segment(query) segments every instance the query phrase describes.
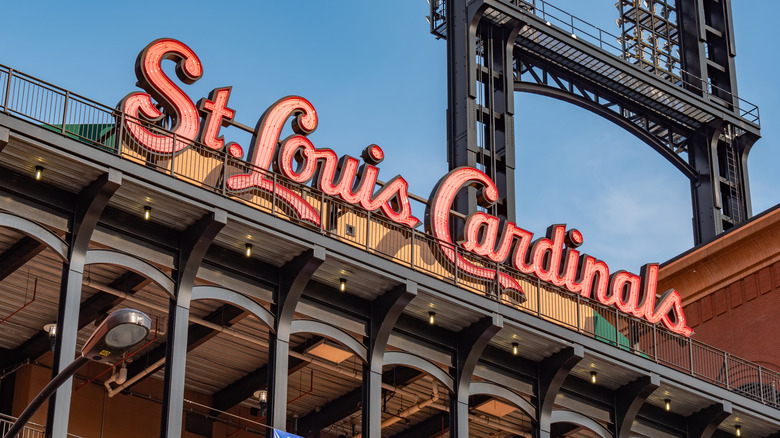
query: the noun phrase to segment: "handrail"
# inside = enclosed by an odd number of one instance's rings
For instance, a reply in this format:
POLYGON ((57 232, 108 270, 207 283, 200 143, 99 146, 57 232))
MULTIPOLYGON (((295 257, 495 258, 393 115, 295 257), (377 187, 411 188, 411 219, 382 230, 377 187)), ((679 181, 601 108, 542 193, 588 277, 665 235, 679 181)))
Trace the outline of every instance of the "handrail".
MULTIPOLYGON (((17 437, 22 438, 44 438, 45 434, 45 426, 36 423, 28 422, 17 437)), ((0 435, 4 435, 11 427, 17 419, 14 417, 0 413, 0 435)), ((73 438, 82 438, 80 436, 69 433, 66 436, 73 438)))
MULTIPOLYGON (((393 223, 379 214, 365 211, 331 197, 312 187, 291 182, 280 175, 258 168, 223 151, 215 151, 196 141, 190 141, 187 150, 174 154, 153 154, 135 144, 124 126, 124 122, 138 123, 160 135, 174 137, 173 132, 0 65, 0 112, 42 126, 66 137, 225 197, 287 220, 372 254, 386 258, 401 265, 482 296, 630 352, 773 407, 780 408, 780 374, 689 338, 678 335, 658 326, 622 313, 611 307, 551 285, 541 283, 537 278, 520 273, 510 266, 465 252, 456 245, 438 240, 426 233, 393 223), (319 226, 300 221, 286 204, 280 203, 275 190, 271 193, 254 190, 233 193, 225 187, 226 176, 252 171, 266 173, 269 178, 302 196, 317 210, 323 220, 319 226), (500 290, 495 281, 476 278, 452 268, 451 264, 436 247, 444 245, 475 264, 511 275, 522 285, 527 300, 500 290)), ((415 197, 422 203, 426 199, 415 197)))
MULTIPOLYGON (((527 11, 539 18, 548 26, 553 26, 568 32, 574 39, 588 43, 619 59, 629 65, 637 66, 628 60, 628 56, 621 46, 616 45, 611 41, 619 41, 620 37, 575 16, 555 6, 544 0, 500 0, 522 10, 527 11)), ((760 116, 758 106, 720 87, 715 86, 702 78, 690 72, 680 69, 680 83, 675 85, 680 86, 687 84, 697 92, 703 93, 706 99, 719 105, 728 108, 732 105, 737 110, 736 114, 741 118, 760 127, 760 116)), ((431 32, 443 36, 438 32, 445 28, 446 16, 444 0, 431 0, 431 32)), ((652 73, 662 77, 665 72, 655 69, 652 73)))
MULTIPOLYGON (((614 41, 619 41, 620 37, 600 28, 569 13, 543 0, 508 0, 511 4, 528 10, 529 5, 532 13, 546 22, 562 24, 559 28, 570 31, 571 35, 580 39, 582 35, 586 36, 585 40, 597 46, 606 52, 632 65, 627 58, 627 54, 622 47, 615 46, 609 41, 605 40, 605 36, 614 41), (562 14, 564 18, 557 17, 555 13, 562 14)), ((735 106, 740 117, 760 127, 760 119, 758 106, 720 87, 713 85, 702 78, 687 71, 680 69, 681 81, 687 83, 699 91, 703 92, 708 99, 720 103, 726 99, 716 95, 724 95, 731 98, 732 102, 725 102, 735 106)), ((661 72, 656 70, 655 74, 662 76, 661 72)))

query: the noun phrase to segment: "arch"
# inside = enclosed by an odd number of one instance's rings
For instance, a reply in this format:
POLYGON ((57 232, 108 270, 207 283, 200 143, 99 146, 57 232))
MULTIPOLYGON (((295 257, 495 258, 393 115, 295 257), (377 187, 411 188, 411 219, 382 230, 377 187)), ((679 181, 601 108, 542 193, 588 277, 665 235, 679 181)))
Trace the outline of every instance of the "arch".
POLYGON ((308 320, 298 319, 292 321, 290 332, 291 334, 300 333, 315 333, 332 339, 341 343, 352 351, 357 355, 365 362, 367 362, 367 348, 357 340, 346 332, 329 324, 313 320, 308 320))
POLYGON ((569 423, 585 427, 598 435, 602 438, 612 438, 612 435, 609 430, 596 421, 582 414, 567 410, 553 410, 551 414, 551 424, 558 423, 569 423))
POLYGON ((536 419, 536 408, 529 402, 514 392, 507 389, 494 383, 484 382, 471 382, 469 388, 469 395, 489 395, 499 397, 513 404, 521 410, 532 419, 536 419))
POLYGON ((67 243, 53 232, 45 227, 27 219, 5 211, 0 211, 0 227, 13 229, 22 233, 49 247, 66 263, 68 259, 68 252, 69 248, 67 243))
POLYGON ((91 250, 87 252, 85 259, 85 266, 92 264, 107 264, 121 266, 147 278, 159 286, 168 293, 171 298, 175 298, 174 289, 174 281, 167 275, 159 269, 147 262, 128 254, 112 250, 91 250))
POLYGON ((387 351, 384 355, 384 365, 402 365, 417 369, 430 375, 448 388, 452 393, 454 386, 454 379, 447 373, 439 367, 427 360, 413 354, 399 351, 387 351))
POLYGON ((632 123, 622 118, 618 114, 606 109, 597 103, 554 87, 515 80, 514 91, 525 92, 549 97, 564 101, 580 107, 600 116, 618 125, 648 145, 670 162, 688 178, 692 181, 698 179, 698 172, 689 164, 665 145, 658 141, 654 136, 632 123))
POLYGON ((259 304, 247 297, 235 291, 215 286, 201 285, 203 286, 194 286, 192 290, 191 300, 198 300, 213 299, 231 304, 241 308, 253 315, 266 324, 269 328, 274 328, 274 316, 269 311, 259 304))

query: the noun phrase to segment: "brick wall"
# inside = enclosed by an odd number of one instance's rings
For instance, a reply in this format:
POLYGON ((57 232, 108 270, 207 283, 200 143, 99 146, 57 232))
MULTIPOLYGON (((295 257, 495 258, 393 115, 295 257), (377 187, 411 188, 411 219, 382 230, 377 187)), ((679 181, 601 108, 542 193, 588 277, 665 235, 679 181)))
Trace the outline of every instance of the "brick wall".
POLYGON ((780 262, 777 262, 728 285, 687 305, 684 310, 689 326, 694 329, 693 338, 742 358, 780 372, 780 262))

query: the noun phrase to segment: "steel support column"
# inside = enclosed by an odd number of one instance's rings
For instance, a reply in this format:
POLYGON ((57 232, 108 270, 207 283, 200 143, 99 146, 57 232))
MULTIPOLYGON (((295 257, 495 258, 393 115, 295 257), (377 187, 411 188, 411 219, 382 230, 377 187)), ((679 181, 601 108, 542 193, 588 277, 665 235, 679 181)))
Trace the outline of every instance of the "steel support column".
POLYGON ((615 438, 629 438, 633 422, 642 406, 646 400, 660 385, 660 377, 656 373, 651 375, 642 377, 616 390, 615 407, 614 417, 615 438))
MULTIPOLYGON (((759 136, 752 130, 721 120, 702 127, 689 144, 691 162, 700 174, 698 180, 692 180, 692 192, 694 223, 694 244, 707 242, 719 234, 748 220, 752 215, 746 163, 749 149, 759 136)), ((680 49, 684 87, 708 100, 722 105, 724 110, 740 116, 740 102, 737 98, 737 87, 734 58, 736 54, 730 0, 694 0, 677 2, 680 34, 680 49)))
MULTIPOLYGON (((78 333, 80 302, 85 259, 91 237, 101 214, 112 196, 120 186, 122 181, 122 172, 110 168, 108 172, 102 175, 88 186, 78 195, 67 239, 69 243, 68 261, 64 263, 60 289, 55 349, 52 367, 52 377, 56 376, 74 360, 78 333)), ((66 381, 49 401, 46 436, 58 438, 65 438, 67 434, 72 388, 72 378, 66 381)))
POLYGON ((455 354, 454 367, 451 373, 455 378, 453 389, 454 394, 450 398, 450 437, 457 438, 466 438, 470 435, 468 430, 469 414, 469 390, 474 370, 483 351, 494 335, 503 328, 503 316, 493 313, 491 317, 486 317, 464 329, 456 335, 457 345, 455 354))
POLYGON ((408 280, 407 283, 399 286, 389 291, 372 301, 370 307, 370 320, 368 324, 368 362, 363 366, 362 404, 362 437, 381 437, 382 409, 383 360, 385 348, 391 332, 403 310, 417 294, 417 283, 408 280))
MULTIPOLYGON (((515 212, 514 201, 514 126, 513 121, 514 105, 513 46, 520 29, 519 23, 514 20, 500 26, 482 19, 482 13, 488 7, 479 1, 446 0, 447 23, 448 87, 448 160, 450 169, 465 166, 474 167, 484 171, 495 181, 499 192, 499 200, 488 210, 501 219, 514 221, 515 212)), ((455 210, 465 214, 475 211, 477 206, 477 192, 473 187, 460 192, 454 203, 455 210)))
POLYGON ((175 281, 175 299, 170 300, 168 320, 164 385, 163 390, 163 403, 161 427, 161 437, 175 438, 181 436, 182 428, 184 388, 185 378, 189 312, 192 292, 197 272, 208 249, 217 235, 227 222, 227 212, 217 209, 212 213, 206 214, 183 233, 176 264, 175 281))
POLYGON ((290 333, 295 309, 306 285, 319 267, 326 260, 325 248, 315 246, 296 257, 281 268, 279 281, 272 305, 272 312, 276 317, 274 330, 269 334, 269 345, 268 412, 266 417, 267 425, 282 430, 286 429, 287 384, 290 333))
POLYGON ((537 410, 539 429, 537 437, 541 438, 550 438, 551 434, 552 415, 555 398, 568 375, 575 365, 584 358, 584 348, 580 345, 565 348, 546 358, 539 365, 539 372, 537 394, 537 410))
POLYGON ((722 403, 713 404, 708 407, 698 411, 691 415, 688 419, 688 436, 692 438, 710 438, 717 429, 721 422, 728 418, 733 412, 732 403, 723 399, 722 403))

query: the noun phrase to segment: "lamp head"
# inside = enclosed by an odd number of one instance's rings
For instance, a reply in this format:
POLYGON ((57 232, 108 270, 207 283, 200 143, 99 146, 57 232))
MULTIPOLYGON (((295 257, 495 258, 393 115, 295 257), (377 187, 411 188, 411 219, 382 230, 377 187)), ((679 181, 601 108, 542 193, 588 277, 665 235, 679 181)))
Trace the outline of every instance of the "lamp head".
POLYGON ((91 360, 113 363, 122 356, 125 352, 145 339, 151 328, 151 320, 145 313, 132 309, 121 309, 113 312, 104 320, 87 341, 82 350, 82 356, 91 360))

